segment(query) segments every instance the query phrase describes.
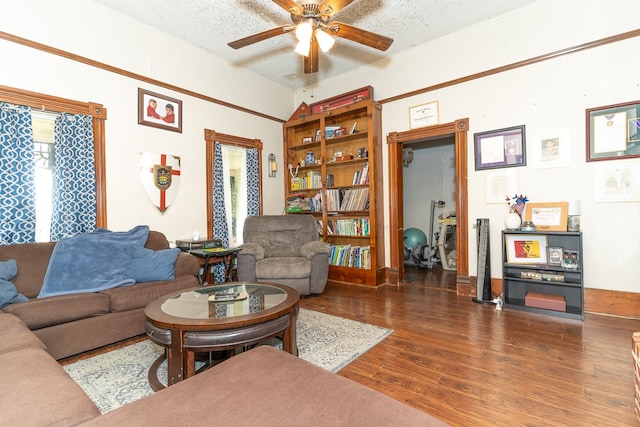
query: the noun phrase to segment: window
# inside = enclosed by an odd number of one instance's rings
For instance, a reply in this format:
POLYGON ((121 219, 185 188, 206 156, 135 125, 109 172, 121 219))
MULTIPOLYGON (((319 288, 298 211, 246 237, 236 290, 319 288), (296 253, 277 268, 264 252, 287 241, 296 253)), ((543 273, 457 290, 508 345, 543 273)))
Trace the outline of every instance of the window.
MULTIPOLYGON (((52 209, 53 178, 55 161, 54 152, 54 122, 59 113, 78 114, 84 115, 89 127, 93 129, 93 151, 92 156, 95 167, 95 227, 106 227, 106 202, 105 179, 104 146, 104 121, 106 117, 106 111, 101 105, 93 103, 86 103, 45 95, 4 86, 0 86, 0 102, 5 102, 13 105, 31 107, 32 114, 33 144, 33 154, 35 167, 36 217, 36 241, 49 240, 48 232, 52 209)), ((2 243, 24 242, 10 232, 2 234, 2 243), (5 238, 9 234, 9 239, 5 238)))
POLYGON ((243 243, 242 234, 244 221, 247 216, 247 162, 246 149, 238 147, 226 145, 222 145, 223 172, 225 193, 225 205, 227 212, 227 222, 229 237, 229 246, 237 246, 243 243))
POLYGON ((54 139, 54 124, 56 115, 51 113, 37 112, 32 112, 32 122, 34 146, 35 174, 36 212, 36 229, 35 242, 42 242, 50 241, 50 230, 52 209, 53 175, 53 170, 55 162, 54 139))
POLYGON ((260 165, 262 146, 261 140, 253 140, 219 133, 209 130, 205 130, 207 169, 207 219, 208 237, 222 239, 225 245, 236 246, 242 244, 242 236, 244 221, 247 216, 262 214, 262 201, 260 165), (215 154, 220 154, 218 159, 215 154))

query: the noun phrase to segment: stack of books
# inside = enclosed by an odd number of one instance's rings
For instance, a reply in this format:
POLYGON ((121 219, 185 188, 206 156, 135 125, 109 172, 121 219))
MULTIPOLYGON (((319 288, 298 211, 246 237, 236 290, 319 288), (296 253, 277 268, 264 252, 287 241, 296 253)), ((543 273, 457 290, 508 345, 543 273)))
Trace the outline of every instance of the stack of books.
POLYGON ((331 265, 356 268, 369 269, 371 265, 370 262, 370 246, 365 246, 363 247, 346 244, 344 245, 332 245, 329 260, 331 265))

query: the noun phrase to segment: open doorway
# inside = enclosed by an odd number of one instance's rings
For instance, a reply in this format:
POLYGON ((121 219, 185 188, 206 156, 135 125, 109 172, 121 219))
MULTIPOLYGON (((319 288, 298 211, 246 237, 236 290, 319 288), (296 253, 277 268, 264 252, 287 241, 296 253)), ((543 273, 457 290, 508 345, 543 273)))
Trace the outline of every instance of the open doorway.
POLYGON ((404 237, 404 176, 402 164, 402 151, 405 144, 418 143, 422 141, 431 141, 443 138, 451 138, 454 144, 455 156, 455 207, 457 223, 456 232, 457 249, 456 278, 457 294, 469 295, 472 288, 470 281, 468 267, 468 241, 467 184, 467 143, 468 119, 461 119, 454 122, 415 129, 403 132, 393 132, 388 134, 387 139, 389 154, 389 194, 390 216, 390 267, 387 281, 391 284, 403 284, 405 279, 403 247, 404 237))
POLYGON ((455 162, 455 143, 453 135, 419 141, 403 143, 403 205, 404 245, 403 250, 404 260, 404 282, 416 284, 421 283, 427 286, 435 280, 438 289, 456 291, 457 252, 455 231, 456 225, 456 185, 455 162))

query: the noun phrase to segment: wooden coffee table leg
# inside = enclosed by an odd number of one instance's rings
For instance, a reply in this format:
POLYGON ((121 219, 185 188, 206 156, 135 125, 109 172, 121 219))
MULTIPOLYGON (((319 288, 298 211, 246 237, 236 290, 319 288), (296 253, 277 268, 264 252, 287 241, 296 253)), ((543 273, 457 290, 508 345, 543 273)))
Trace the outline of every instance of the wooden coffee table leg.
POLYGON ((172 330, 171 333, 171 345, 166 349, 167 357, 167 385, 170 386, 184 379, 183 362, 184 353, 183 344, 183 335, 181 331, 172 330))
POLYGON ((297 306, 290 314, 290 323, 288 328, 284 330, 283 335, 283 350, 292 354, 298 357, 297 337, 296 339, 297 333, 296 325, 298 310, 297 306))
POLYGON ((183 365, 182 369, 184 374, 184 379, 191 377, 195 375, 195 353, 192 351, 184 350, 183 355, 183 365))

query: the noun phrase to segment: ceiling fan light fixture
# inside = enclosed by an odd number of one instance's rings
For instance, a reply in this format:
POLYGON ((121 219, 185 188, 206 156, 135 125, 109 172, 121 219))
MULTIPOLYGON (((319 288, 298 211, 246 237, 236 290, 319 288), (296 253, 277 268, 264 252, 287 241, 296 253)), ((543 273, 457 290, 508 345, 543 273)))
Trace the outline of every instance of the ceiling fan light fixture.
POLYGON ((306 20, 297 25, 295 33, 297 38, 300 42, 305 42, 309 43, 311 40, 313 32, 313 24, 310 20, 306 20))
POLYGON ((303 56, 308 56, 310 51, 311 43, 310 41, 306 41, 306 42, 301 40, 297 44, 295 50, 295 52, 303 56))
POLYGON ((318 28, 315 32, 315 37, 321 50, 326 53, 331 49, 335 42, 334 38, 324 31, 318 28))

